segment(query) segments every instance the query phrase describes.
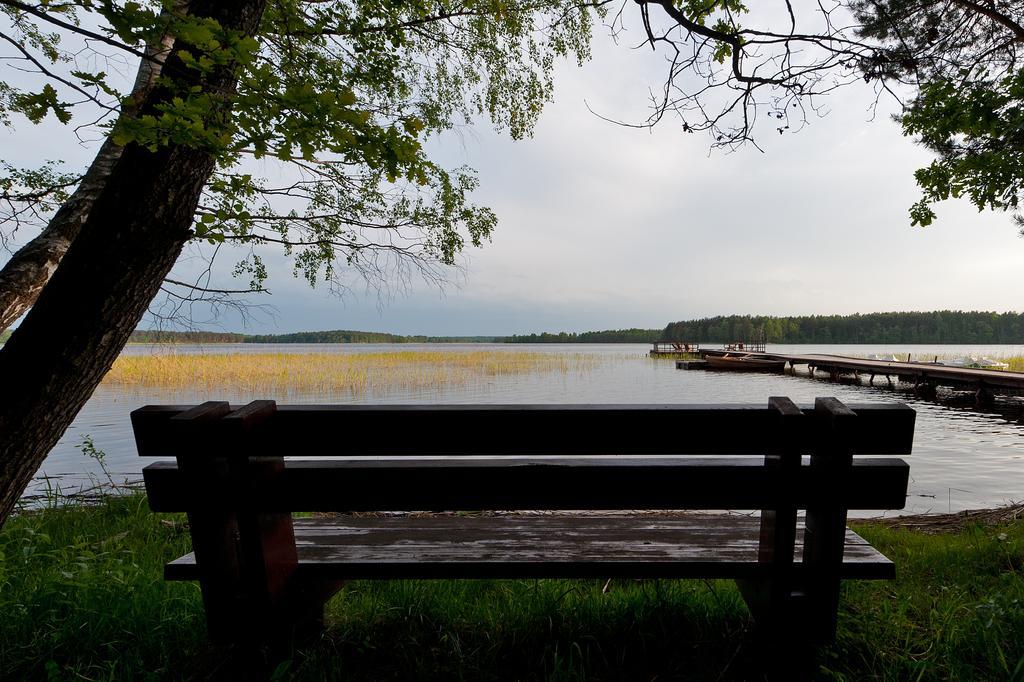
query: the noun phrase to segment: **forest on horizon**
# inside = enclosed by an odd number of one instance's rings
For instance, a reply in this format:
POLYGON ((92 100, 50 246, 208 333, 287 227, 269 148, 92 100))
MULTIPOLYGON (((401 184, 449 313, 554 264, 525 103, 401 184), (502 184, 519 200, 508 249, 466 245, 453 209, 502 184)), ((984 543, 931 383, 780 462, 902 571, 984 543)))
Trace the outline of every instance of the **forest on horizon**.
POLYGON ((945 310, 925 312, 896 312, 842 315, 787 316, 757 316, 741 315, 719 316, 671 323, 664 329, 661 340, 693 343, 747 341, 757 340, 763 328, 767 343, 806 344, 828 344, 832 343, 855 344, 1017 344, 1024 343, 1024 314, 1013 312, 956 311, 945 310))
MULTIPOLYGON (((767 343, 806 344, 872 344, 1024 344, 1024 312, 945 311, 899 312, 844 315, 779 316, 728 315, 672 322, 663 329, 625 329, 581 332, 549 332, 507 336, 445 336, 405 335, 349 330, 307 331, 291 333, 255 335, 226 332, 197 331, 137 330, 131 336, 131 343, 651 343, 657 341, 700 343, 720 343, 757 340, 763 328, 767 343)), ((5 342, 12 333, 8 331, 0 333, 0 343, 5 342)))
POLYGON ((448 336, 398 335, 386 333, 349 330, 304 331, 291 333, 255 335, 223 332, 150 330, 135 330, 131 336, 129 343, 334 343, 483 343, 504 342, 507 337, 479 336, 448 336))

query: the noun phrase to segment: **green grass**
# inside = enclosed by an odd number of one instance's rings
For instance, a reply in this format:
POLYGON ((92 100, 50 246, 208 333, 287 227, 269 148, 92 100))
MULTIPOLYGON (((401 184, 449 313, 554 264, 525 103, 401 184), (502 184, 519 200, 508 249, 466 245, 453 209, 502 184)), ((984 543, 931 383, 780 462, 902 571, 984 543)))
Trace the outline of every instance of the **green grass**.
MULTIPOLYGON (((614 581, 605 594, 600 581, 405 581, 355 583, 329 604, 327 636, 294 652, 276 671, 280 678, 377 680, 382 679, 595 679, 748 679, 755 676, 757 653, 746 609, 732 583, 696 581, 614 581)), ((59 508, 10 519, 0 536, 0 679, 179 679, 229 675, 240 662, 206 642, 200 596, 196 585, 163 582, 161 564, 187 550, 189 542, 179 517, 150 514, 142 496, 127 496, 90 508, 59 508)), ((1024 679, 1024 522, 1002 527, 973 527, 961 533, 935 536, 866 525, 859 530, 898 564, 899 579, 888 582, 847 582, 843 594, 838 643, 824 655, 820 676, 839 679, 1024 679)))
POLYGON ((878 527, 861 527, 859 532, 896 562, 899 577, 891 583, 850 582, 845 590, 838 643, 827 665, 841 679, 861 679, 866 673, 890 679, 979 679, 1024 680, 1024 521, 1005 526, 971 527, 959 533, 933 536, 878 527))
POLYGON ((203 620, 198 592, 162 581, 160 564, 191 545, 186 530, 161 524, 161 517, 149 513, 144 496, 114 497, 98 508, 69 507, 19 515, 8 521, 0 536, 0 633, 0 679, 48 678, 126 679, 144 670, 156 677, 169 676, 180 660, 180 647, 201 648, 203 620))

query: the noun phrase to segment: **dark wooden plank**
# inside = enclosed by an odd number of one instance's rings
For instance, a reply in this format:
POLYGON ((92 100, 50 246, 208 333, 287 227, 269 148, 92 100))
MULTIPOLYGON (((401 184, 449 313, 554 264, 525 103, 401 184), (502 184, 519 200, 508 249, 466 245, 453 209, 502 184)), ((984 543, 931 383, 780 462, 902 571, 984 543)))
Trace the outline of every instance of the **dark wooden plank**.
POLYGON ((221 401, 208 401, 194 406, 145 406, 133 411, 130 415, 136 440, 137 449, 141 453, 154 450, 160 450, 174 457, 183 454, 195 454, 199 448, 208 451, 212 449, 212 439, 214 435, 210 428, 211 423, 221 418, 230 412, 229 402, 221 401))
POLYGON ((215 433, 214 425, 231 412, 230 404, 225 401, 208 401, 187 409, 183 412, 168 419, 165 430, 165 441, 174 447, 176 456, 196 454, 199 450, 212 451, 210 437, 215 433))
POLYGON ((175 456, 177 452, 170 452, 169 444, 162 442, 166 437, 166 421, 188 410, 190 406, 180 405, 147 405, 131 412, 130 417, 136 442, 137 450, 141 455, 148 452, 154 452, 171 453, 163 456, 175 456))
MULTIPOLYGON (((882 454, 907 456, 912 454, 916 414, 914 409, 902 403, 884 403, 864 404, 851 403, 843 405, 857 415, 857 427, 854 433, 848 435, 849 445, 855 454, 860 455, 882 454)), ((818 432, 811 436, 811 450, 821 437, 821 424, 817 423, 818 432)), ((803 412, 808 415, 816 415, 816 407, 804 407, 803 412)), ((802 450, 808 443, 801 441, 802 450)))
MULTIPOLYGON (((404 456, 545 455, 577 456, 611 454, 737 454, 760 455, 779 445, 781 437, 776 428, 775 413, 767 406, 733 405, 669 405, 497 405, 279 406, 275 414, 257 431, 234 445, 245 451, 280 456, 404 456)), ((915 411, 901 404, 852 406, 862 418, 853 443, 856 453, 902 455, 911 453, 915 411)), ((141 456, 177 456, 176 438, 167 436, 178 426, 161 407, 147 406, 132 414, 141 456)), ((808 454, 817 440, 814 424, 800 435, 799 447, 808 454)))
MULTIPOLYGON (((295 524, 299 558, 298 579, 477 578, 582 578, 635 577, 660 578, 756 578, 770 573, 771 565, 758 560, 759 519, 733 515, 584 515, 576 516, 554 515, 550 516, 473 517, 343 518, 296 519, 295 524)), ((893 564, 854 532, 848 530, 846 556, 842 570, 844 577, 874 579, 893 578, 893 564)), ((167 565, 165 575, 172 580, 195 579, 194 556, 187 555, 167 565)), ((797 536, 796 575, 801 575, 801 531, 797 536)))
MULTIPOLYGON (((793 572, 794 552, 796 537, 797 506, 791 503, 784 503, 775 507, 763 509, 760 516, 759 560, 773 563, 773 570, 770 577, 757 581, 739 581, 740 590, 751 611, 760 622, 773 620, 776 614, 790 611, 792 597, 795 585, 793 572)), ((783 443, 778 450, 766 453, 765 466, 793 474, 801 467, 801 455, 797 445, 799 433, 810 419, 790 399, 782 397, 771 397, 768 404, 778 413, 779 428, 783 435, 783 443)))
MULTIPOLYGON (((801 467, 801 457, 799 447, 799 433, 808 420, 801 410, 787 397, 770 397, 769 406, 777 412, 779 424, 778 428, 782 435, 781 442, 778 449, 767 453, 765 459, 765 466, 788 471, 790 475, 801 467)), ((760 552, 763 560, 771 561, 774 556, 779 556, 778 567, 782 573, 792 561, 797 506, 790 504, 782 504, 777 507, 763 510, 761 516, 760 552)))
MULTIPOLYGON (((279 607, 286 598, 290 581, 297 567, 297 556, 291 514, 286 512, 266 513, 256 505, 242 503, 237 508, 238 541, 241 562, 240 571, 246 604, 239 604, 240 618, 255 621, 271 620, 281 611, 279 607)), ((241 489, 273 485, 274 481, 283 474, 285 467, 281 457, 248 457, 245 453, 231 450, 234 454, 228 460, 230 486, 241 489)), ((251 402, 223 417, 220 424, 222 441, 229 442, 256 431, 276 412, 276 402, 263 400, 251 402)))
MULTIPOLYGON (((777 617, 778 613, 792 613, 796 582, 796 572, 794 568, 794 557, 797 538, 797 506, 788 501, 773 507, 761 510, 761 533, 758 543, 758 558, 763 562, 771 562, 771 567, 763 579, 735 581, 744 600, 760 624, 769 623, 772 628, 782 625, 782 630, 787 630, 777 617)), ((811 418, 803 413, 789 397, 770 397, 768 401, 769 407, 777 413, 783 440, 777 450, 769 451, 765 456, 765 466, 793 474, 801 468, 800 432, 811 418)))
MULTIPOLYGON (((455 471, 465 469, 504 469, 552 467, 580 472, 589 469, 613 469, 617 470, 644 469, 670 470, 678 468, 733 467, 744 470, 764 468, 763 460, 744 457, 712 457, 680 455, 648 456, 639 455, 577 456, 470 456, 446 458, 441 456, 407 457, 338 457, 329 459, 313 458, 289 458, 285 460, 288 466, 314 470, 322 467, 326 471, 337 469, 374 471, 379 470, 398 472, 404 470, 436 470, 455 471)), ((856 467, 905 461, 900 457, 859 457, 854 459, 856 467)), ((160 461, 146 466, 162 468, 173 467, 173 462, 160 461)), ((803 468, 807 468, 805 456, 803 468)))
MULTIPOLYGON (((238 607, 243 601, 242 577, 243 573, 237 507, 213 509, 190 505, 183 510, 187 512, 193 547, 201 569, 198 575, 210 636, 216 639, 226 638, 235 629, 238 607)), ((171 444, 179 455, 178 466, 184 489, 195 490, 206 486, 225 487, 230 483, 228 462, 223 456, 217 457, 216 437, 213 426, 230 411, 228 403, 221 401, 209 401, 168 418, 163 438, 171 444)))
POLYGON ((276 401, 270 400, 255 400, 233 411, 224 417, 222 423, 228 431, 235 431, 232 435, 238 436, 255 431, 267 423, 273 416, 277 409, 276 401))
POLYGON ((184 481, 173 463, 158 463, 145 467, 143 472, 151 508, 157 511, 180 511, 195 507, 224 508, 250 503, 265 511, 324 511, 534 509, 770 509, 785 503, 805 508, 816 503, 838 503, 852 509, 898 509, 904 507, 909 471, 908 463, 896 458, 859 458, 845 474, 804 466, 788 471, 745 458, 662 457, 658 458, 609 457, 605 458, 440 459, 318 460, 287 461, 283 474, 271 482, 254 481, 247 487, 229 487, 215 481, 184 481))
MULTIPOLYGON (((808 506, 806 518, 806 540, 804 546, 804 564, 811 568, 812 577, 806 588, 809 607, 809 618, 812 629, 823 643, 832 641, 836 635, 840 584, 845 549, 844 536, 848 508, 841 499, 827 498, 808 506)), ((853 436, 860 427, 858 414, 834 398, 817 398, 815 406, 815 416, 826 428, 810 460, 810 469, 843 478, 851 469, 853 461, 853 436)))

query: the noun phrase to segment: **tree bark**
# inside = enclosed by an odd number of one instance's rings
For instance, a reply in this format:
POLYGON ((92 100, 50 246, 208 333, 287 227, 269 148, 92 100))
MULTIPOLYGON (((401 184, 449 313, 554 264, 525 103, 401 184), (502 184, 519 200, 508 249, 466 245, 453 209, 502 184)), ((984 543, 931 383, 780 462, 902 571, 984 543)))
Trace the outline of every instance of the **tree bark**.
MULTIPOLYGON (((215 165, 213 151, 173 143, 152 152, 132 142, 123 149, 74 240, 29 313, 0 352, 0 376, 4 377, 4 389, 0 394, 0 525, 8 517, 33 475, 115 360, 189 238, 191 224, 202 190, 215 165)), ((214 18, 225 28, 255 36, 267 0, 204 0, 190 3, 194 16, 214 18)), ((226 95, 211 117, 228 117, 237 80, 233 69, 222 67, 204 77, 183 67, 175 53, 169 57, 164 71, 175 74, 180 86, 201 85, 206 91, 226 95)), ((156 105, 173 95, 159 84, 141 105, 140 113, 154 112, 156 105)))
POLYGON ((71 243, 77 235, 122 149, 108 138, 103 144, 94 160, 74 192, 55 214, 43 231, 13 254, 0 272, 0 332, 4 331, 32 306, 56 269, 71 243))
MULTIPOLYGON (((15 253, 0 271, 0 334, 4 331, 33 305, 83 225, 94 203, 123 149, 107 138, 74 192, 54 215, 44 230, 15 253)), ((143 102, 161 72, 161 63, 173 46, 174 36, 166 35, 161 40, 147 46, 144 52, 154 60, 142 59, 130 96, 133 103, 143 102)), ((139 107, 136 103, 122 109, 120 117, 133 116, 139 107)), ((187 9, 187 0, 177 0, 172 11, 183 14, 187 9)))

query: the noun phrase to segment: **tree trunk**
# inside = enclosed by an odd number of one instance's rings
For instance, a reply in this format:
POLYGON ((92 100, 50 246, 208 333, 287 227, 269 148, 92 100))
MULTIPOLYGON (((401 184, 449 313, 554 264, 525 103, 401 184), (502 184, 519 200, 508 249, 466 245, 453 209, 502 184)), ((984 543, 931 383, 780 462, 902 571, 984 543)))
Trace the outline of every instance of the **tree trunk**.
MULTIPOLYGON (((44 231, 15 252, 0 271, 0 334, 4 331, 33 305, 87 218, 95 200, 123 149, 107 138, 74 192, 51 219, 44 231)), ((174 38, 168 35, 146 47, 145 53, 157 61, 142 59, 131 92, 131 102, 142 102, 154 85, 161 71, 161 63, 173 46, 174 38)), ((177 0, 172 11, 183 14, 187 9, 187 1, 177 0)), ((133 116, 137 110, 137 106, 122 110, 120 117, 133 116)))
POLYGON ((4 331, 33 305, 60 262, 71 243, 77 235, 114 164, 120 156, 122 149, 108 138, 103 145, 73 194, 54 215, 43 232, 16 251, 0 272, 0 332, 4 331))
MULTIPOLYGON (((37 469, 112 365, 187 241, 200 194, 216 162, 211 151, 175 144, 151 152, 133 142, 125 147, 76 237, 30 312, 0 352, 0 377, 5 378, 0 400, 0 523, 6 520, 37 469)), ((193 15, 214 18, 224 27, 254 36, 267 0, 204 0, 190 4, 193 15)), ((228 116, 237 80, 232 69, 222 67, 204 77, 183 67, 175 54, 168 59, 165 71, 185 75, 175 78, 182 86, 200 85, 208 92, 228 94, 212 117, 228 116)), ((141 106, 141 113, 154 112, 156 105, 172 96, 169 91, 159 85, 141 106)))

